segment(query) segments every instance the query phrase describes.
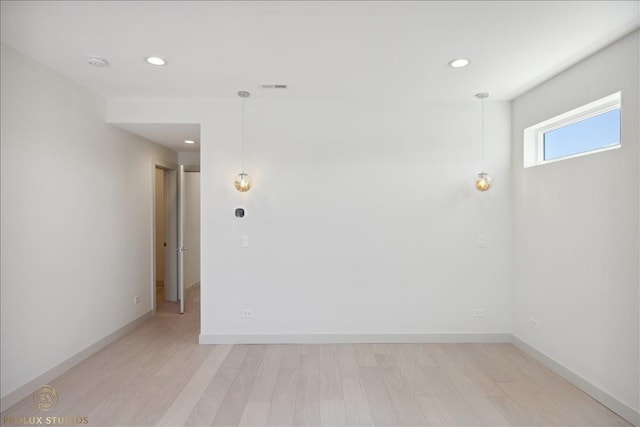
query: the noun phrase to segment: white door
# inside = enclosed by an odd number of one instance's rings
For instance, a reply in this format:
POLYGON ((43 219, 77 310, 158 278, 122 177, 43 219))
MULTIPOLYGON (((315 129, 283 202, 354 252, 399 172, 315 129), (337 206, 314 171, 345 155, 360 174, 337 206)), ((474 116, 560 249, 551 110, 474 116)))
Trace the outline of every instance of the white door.
POLYGON ((180 305, 180 315, 185 312, 186 295, 185 291, 184 274, 184 252, 187 250, 184 246, 184 216, 185 211, 184 207, 185 203, 185 189, 184 166, 180 164, 178 171, 178 220, 177 233, 178 247, 177 251, 178 257, 178 272, 177 276, 178 284, 178 297, 180 305))
POLYGON ((178 212, 179 197, 178 190, 178 170, 167 169, 165 172, 165 202, 166 206, 165 235, 166 242, 165 253, 165 301, 176 302, 179 300, 178 266, 178 252, 176 252, 180 247, 178 239, 178 225, 179 221, 178 212))

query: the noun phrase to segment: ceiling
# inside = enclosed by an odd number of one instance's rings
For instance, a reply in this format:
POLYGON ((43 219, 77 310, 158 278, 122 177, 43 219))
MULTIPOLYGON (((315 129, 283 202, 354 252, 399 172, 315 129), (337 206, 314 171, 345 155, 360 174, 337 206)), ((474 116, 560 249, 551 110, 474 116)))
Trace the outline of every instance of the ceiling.
POLYGON ((162 145, 176 152, 200 152, 200 124, 157 123, 112 123, 126 131, 137 135, 162 145), (183 142, 189 140, 195 142, 192 144, 187 144, 183 142))
MULTIPOLYGON (((640 1, 281 1, 229 2, 221 1, 1 1, 1 41, 106 97, 235 98, 238 90, 250 90, 253 97, 303 98, 330 97, 389 97, 433 99, 467 99, 480 91, 490 91, 492 99, 510 100, 640 26, 640 1), (169 61, 165 67, 154 67, 143 61, 144 56, 158 55, 169 61), (109 66, 99 69, 87 64, 87 57, 93 55, 107 59, 109 66), (457 57, 469 58, 470 66, 452 70, 446 63, 457 57), (261 84, 288 84, 287 90, 261 90, 261 84)), ((164 132, 142 129, 156 138, 164 132)))

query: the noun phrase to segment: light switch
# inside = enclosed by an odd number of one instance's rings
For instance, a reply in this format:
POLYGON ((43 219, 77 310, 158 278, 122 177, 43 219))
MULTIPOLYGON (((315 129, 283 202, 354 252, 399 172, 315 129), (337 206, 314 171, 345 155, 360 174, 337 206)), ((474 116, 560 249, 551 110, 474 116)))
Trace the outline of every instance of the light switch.
POLYGON ((247 235, 241 235, 240 241, 240 245, 242 248, 246 248, 249 246, 249 242, 248 237, 247 235))

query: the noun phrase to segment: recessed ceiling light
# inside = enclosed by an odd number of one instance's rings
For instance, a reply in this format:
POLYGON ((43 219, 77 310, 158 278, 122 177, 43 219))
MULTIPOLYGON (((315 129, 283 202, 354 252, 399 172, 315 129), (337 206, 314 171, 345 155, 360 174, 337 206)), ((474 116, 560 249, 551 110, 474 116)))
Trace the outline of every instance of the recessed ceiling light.
POLYGON ((184 140, 184 143, 187 144, 195 144, 195 141, 191 140, 184 140))
POLYGON ((145 58, 145 61, 151 65, 160 66, 166 65, 167 62, 162 58, 154 56, 150 56, 145 58))
POLYGON ((458 58, 452 60, 448 62, 448 65, 453 68, 459 68, 467 66, 469 64, 469 60, 465 58, 458 58))
POLYGON ((96 67, 105 67, 109 65, 108 61, 102 58, 94 56, 91 56, 87 58, 88 65, 89 64, 96 67))

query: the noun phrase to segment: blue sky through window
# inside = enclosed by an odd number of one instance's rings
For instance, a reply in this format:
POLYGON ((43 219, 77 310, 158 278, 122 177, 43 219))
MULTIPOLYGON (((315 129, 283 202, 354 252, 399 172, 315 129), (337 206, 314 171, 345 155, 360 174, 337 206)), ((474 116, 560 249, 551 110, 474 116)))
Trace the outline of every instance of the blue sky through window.
POLYGON ((606 147, 620 144, 620 108, 618 108, 590 118, 544 133, 544 160, 550 160, 595 150, 606 147))

